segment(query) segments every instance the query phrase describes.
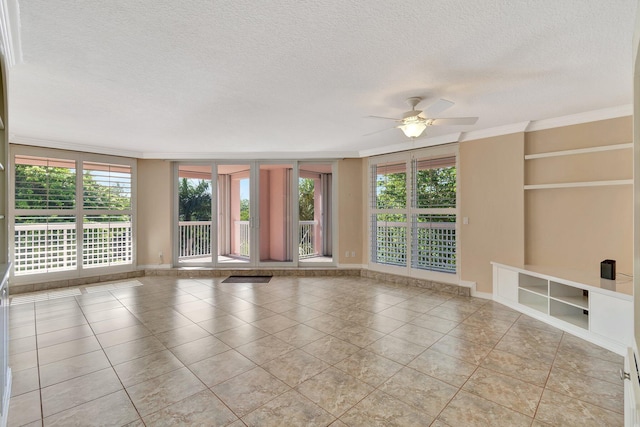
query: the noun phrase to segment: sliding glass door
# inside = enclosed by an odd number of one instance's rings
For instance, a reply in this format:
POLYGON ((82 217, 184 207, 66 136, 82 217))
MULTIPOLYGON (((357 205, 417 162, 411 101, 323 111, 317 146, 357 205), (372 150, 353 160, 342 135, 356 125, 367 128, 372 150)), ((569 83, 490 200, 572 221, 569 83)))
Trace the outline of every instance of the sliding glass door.
POLYGON ((247 267, 261 266, 284 267, 317 262, 332 263, 332 164, 290 161, 219 161, 206 164, 176 164, 176 239, 174 263, 180 266, 247 267))

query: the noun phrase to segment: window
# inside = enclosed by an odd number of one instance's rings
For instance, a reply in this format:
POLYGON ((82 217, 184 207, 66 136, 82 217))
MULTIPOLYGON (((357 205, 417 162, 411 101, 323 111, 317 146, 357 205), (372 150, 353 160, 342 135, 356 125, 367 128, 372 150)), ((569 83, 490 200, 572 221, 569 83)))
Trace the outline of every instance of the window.
POLYGON ((117 164, 93 159, 112 159, 105 156, 91 156, 91 160, 86 160, 78 153, 66 153, 61 156, 58 151, 16 147, 13 159, 14 169, 12 190, 13 196, 12 224, 14 237, 13 250, 14 273, 16 277, 42 273, 71 272, 101 267, 129 266, 133 265, 133 213, 132 204, 133 162, 122 158, 117 164))
POLYGON ((409 269, 409 273, 419 271, 438 273, 456 274, 456 220, 457 216, 456 189, 457 178, 456 171, 456 156, 451 148, 433 150, 426 150, 372 159, 371 164, 371 198, 370 211, 371 231, 370 260, 373 265, 383 269, 388 267, 409 269))

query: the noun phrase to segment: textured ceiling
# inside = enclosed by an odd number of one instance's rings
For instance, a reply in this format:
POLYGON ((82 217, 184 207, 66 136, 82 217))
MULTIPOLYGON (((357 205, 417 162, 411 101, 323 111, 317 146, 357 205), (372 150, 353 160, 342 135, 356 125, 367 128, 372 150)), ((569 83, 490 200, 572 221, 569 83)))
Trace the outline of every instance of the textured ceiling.
POLYGON ((441 97, 456 103, 440 117, 479 116, 476 126, 429 127, 423 145, 465 132, 629 105, 632 101, 632 47, 636 0, 561 0, 497 1, 370 0, 366 2, 336 0, 288 1, 102 0, 9 0, 15 64, 9 70, 10 131, 13 141, 158 158, 251 157, 340 157, 413 146, 398 129, 362 136, 394 124, 364 117, 369 115, 398 116, 408 109, 404 101, 409 96, 424 96, 423 108, 441 97))

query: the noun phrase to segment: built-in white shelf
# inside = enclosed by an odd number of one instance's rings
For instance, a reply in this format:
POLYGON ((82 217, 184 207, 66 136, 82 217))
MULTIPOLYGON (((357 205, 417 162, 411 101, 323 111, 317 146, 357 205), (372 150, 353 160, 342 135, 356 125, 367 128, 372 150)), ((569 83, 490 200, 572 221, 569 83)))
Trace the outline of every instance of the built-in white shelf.
POLYGON ((551 152, 546 152, 542 153, 525 155, 525 160, 531 160, 543 158, 555 157, 573 155, 600 152, 610 151, 633 148, 633 143, 624 143, 622 144, 618 144, 602 146, 591 147, 578 149, 566 150, 551 152))
POLYGON ((534 266, 510 266, 492 262, 493 270, 494 300, 556 327, 620 354, 624 354, 627 346, 633 343, 633 282, 629 277, 624 277, 617 281, 602 279, 583 272, 534 266))
POLYGON ((596 181, 574 182, 563 183, 541 184, 525 185, 523 190, 555 189, 564 188, 590 187, 611 186, 630 185, 634 184, 632 178, 627 180, 610 180, 596 181))

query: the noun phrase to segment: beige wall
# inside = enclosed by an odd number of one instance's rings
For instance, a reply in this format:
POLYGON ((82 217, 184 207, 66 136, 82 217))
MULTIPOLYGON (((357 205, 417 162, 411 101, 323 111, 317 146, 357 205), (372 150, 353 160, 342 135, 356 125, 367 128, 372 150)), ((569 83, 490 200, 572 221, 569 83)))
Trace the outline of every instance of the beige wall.
POLYGON ((338 248, 337 260, 339 264, 362 264, 364 259, 364 239, 366 235, 362 232, 366 229, 367 222, 365 205, 366 201, 366 190, 363 181, 363 169, 366 169, 366 159, 345 159, 338 162, 338 248), (345 251, 355 252, 355 257, 345 257, 345 251))
POLYGON ((137 262, 139 266, 150 265, 171 264, 172 260, 171 232, 172 228, 171 220, 172 202, 171 162, 159 160, 138 160, 137 177, 138 181, 137 214, 137 262), (163 260, 159 256, 159 252, 163 252, 163 260))
POLYGON ((517 133, 508 135, 460 143, 459 153, 459 187, 461 209, 459 251, 461 259, 461 279, 476 282, 478 292, 492 293, 492 274, 491 261, 515 265, 522 265, 524 261, 524 133, 517 133), (466 216, 469 220, 469 224, 461 224, 466 216))
MULTIPOLYGON (((632 275, 633 238, 633 187, 629 185, 617 186, 587 187, 529 190, 525 191, 525 251, 527 264, 551 266, 582 270, 599 276, 599 264, 604 259, 616 259, 617 271, 632 275)), ((613 180, 630 180, 633 176, 633 160, 632 149, 618 150, 529 160, 525 161, 526 179, 525 184, 540 184, 613 180)), ((530 154, 629 143, 632 139, 632 124, 631 117, 612 119, 527 133, 525 139, 525 151, 530 154)))

